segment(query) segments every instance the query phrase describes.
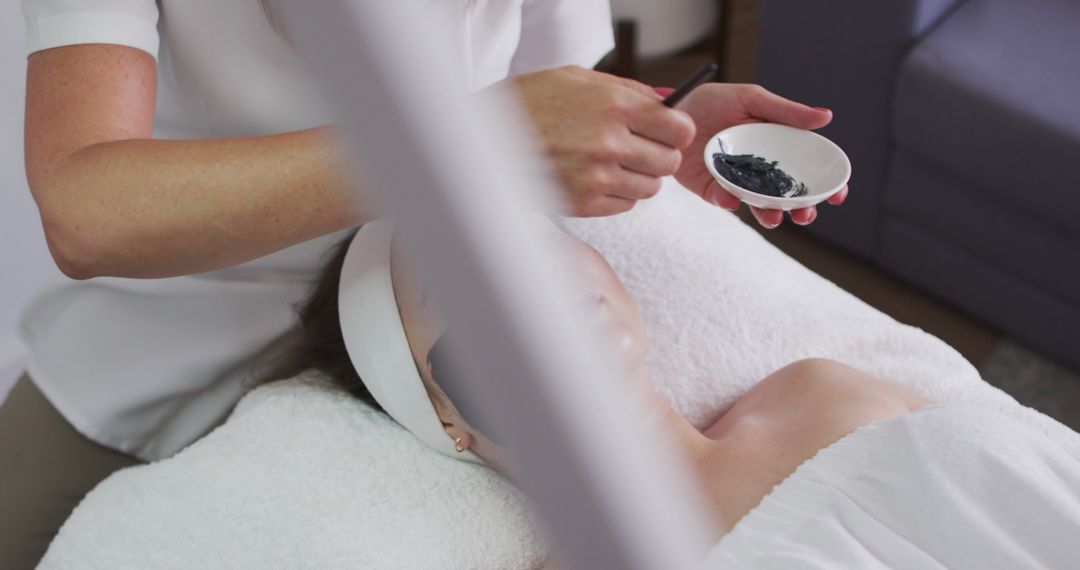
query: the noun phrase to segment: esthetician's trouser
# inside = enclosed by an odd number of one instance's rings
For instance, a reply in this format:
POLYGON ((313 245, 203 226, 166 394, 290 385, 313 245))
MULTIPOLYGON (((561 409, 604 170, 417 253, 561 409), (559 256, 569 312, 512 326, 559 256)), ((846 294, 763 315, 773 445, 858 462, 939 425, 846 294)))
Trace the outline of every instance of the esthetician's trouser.
POLYGON ((18 381, 0 408, 0 569, 22 570, 34 568, 45 552, 54 535, 77 504, 96 484, 118 469, 139 463, 138 459, 99 445, 80 434, 58 413, 25 374, 18 381))

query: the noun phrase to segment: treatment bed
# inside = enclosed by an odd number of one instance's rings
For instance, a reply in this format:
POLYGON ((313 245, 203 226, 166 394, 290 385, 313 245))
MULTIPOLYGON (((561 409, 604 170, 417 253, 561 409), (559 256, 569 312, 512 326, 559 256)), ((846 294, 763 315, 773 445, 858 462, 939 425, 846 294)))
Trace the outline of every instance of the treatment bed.
MULTIPOLYGON (((262 386, 245 397, 225 424, 170 459, 117 472, 94 489, 75 510, 53 542, 40 568, 497 568, 538 568, 548 554, 544 534, 519 492, 486 468, 450 459, 427 448, 387 418, 325 384, 315 375, 262 386)), ((651 334, 649 367, 663 394, 698 427, 708 425, 758 380, 788 363, 810 357, 833 358, 910 388, 935 401, 967 403, 1017 420, 1075 461, 1080 461, 1080 436, 1054 420, 1020 404, 982 380, 974 367, 938 338, 893 320, 787 257, 728 212, 710 206, 669 180, 660 195, 613 219, 566 220, 567 230, 593 245, 609 260, 641 307, 651 334)))

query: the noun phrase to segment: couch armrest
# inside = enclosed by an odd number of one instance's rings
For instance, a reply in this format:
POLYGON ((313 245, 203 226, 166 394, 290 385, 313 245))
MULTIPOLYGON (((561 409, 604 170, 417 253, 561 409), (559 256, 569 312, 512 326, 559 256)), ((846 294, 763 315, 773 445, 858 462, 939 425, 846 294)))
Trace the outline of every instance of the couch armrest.
POLYGON ((846 150, 853 163, 852 193, 847 204, 838 210, 823 209, 821 219, 812 226, 815 233, 856 253, 872 258, 876 256, 881 226, 881 210, 892 145, 890 127, 894 88, 901 62, 913 46, 965 0, 764 0, 758 58, 758 82, 781 95, 816 106, 828 106, 836 112, 834 123, 822 132, 846 150))

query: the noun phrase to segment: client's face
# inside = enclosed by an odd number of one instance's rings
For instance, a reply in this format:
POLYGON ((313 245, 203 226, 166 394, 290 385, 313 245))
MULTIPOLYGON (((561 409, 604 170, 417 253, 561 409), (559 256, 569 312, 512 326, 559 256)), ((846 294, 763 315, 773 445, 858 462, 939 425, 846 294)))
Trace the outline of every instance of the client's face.
MULTIPOLYGON (((551 239, 557 241, 569 254, 566 265, 553 267, 552 272, 563 273, 578 286, 580 306, 587 320, 595 324, 603 337, 611 341, 633 378, 648 381, 644 369, 644 360, 647 348, 647 336, 644 321, 631 296, 605 259, 589 245, 560 231, 552 225, 551 239)), ((506 465, 497 446, 463 419, 457 408, 440 385, 439 370, 432 371, 433 348, 446 331, 446 326, 417 279, 411 278, 400 259, 396 246, 392 256, 392 276, 395 294, 412 354, 437 411, 448 433, 494 467, 507 472, 506 465)))

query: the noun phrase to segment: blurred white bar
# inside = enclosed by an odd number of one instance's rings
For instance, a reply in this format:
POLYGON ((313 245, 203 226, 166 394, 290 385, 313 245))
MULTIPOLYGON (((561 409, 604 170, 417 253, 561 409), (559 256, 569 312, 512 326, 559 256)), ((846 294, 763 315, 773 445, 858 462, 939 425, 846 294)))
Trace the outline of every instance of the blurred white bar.
POLYGON ((524 152, 522 119, 507 101, 485 96, 480 110, 477 96, 466 96, 445 32, 437 23, 451 23, 425 2, 370 0, 283 0, 275 6, 292 41, 309 58, 337 109, 364 181, 404 228, 425 276, 453 328, 470 393, 509 445, 520 485, 533 500, 552 533, 560 568, 666 570, 697 567, 709 548, 710 528, 680 455, 675 452, 669 434, 634 413, 635 403, 572 313, 565 284, 553 281, 549 267, 552 254, 530 232, 540 196, 552 196, 554 189, 524 152))

